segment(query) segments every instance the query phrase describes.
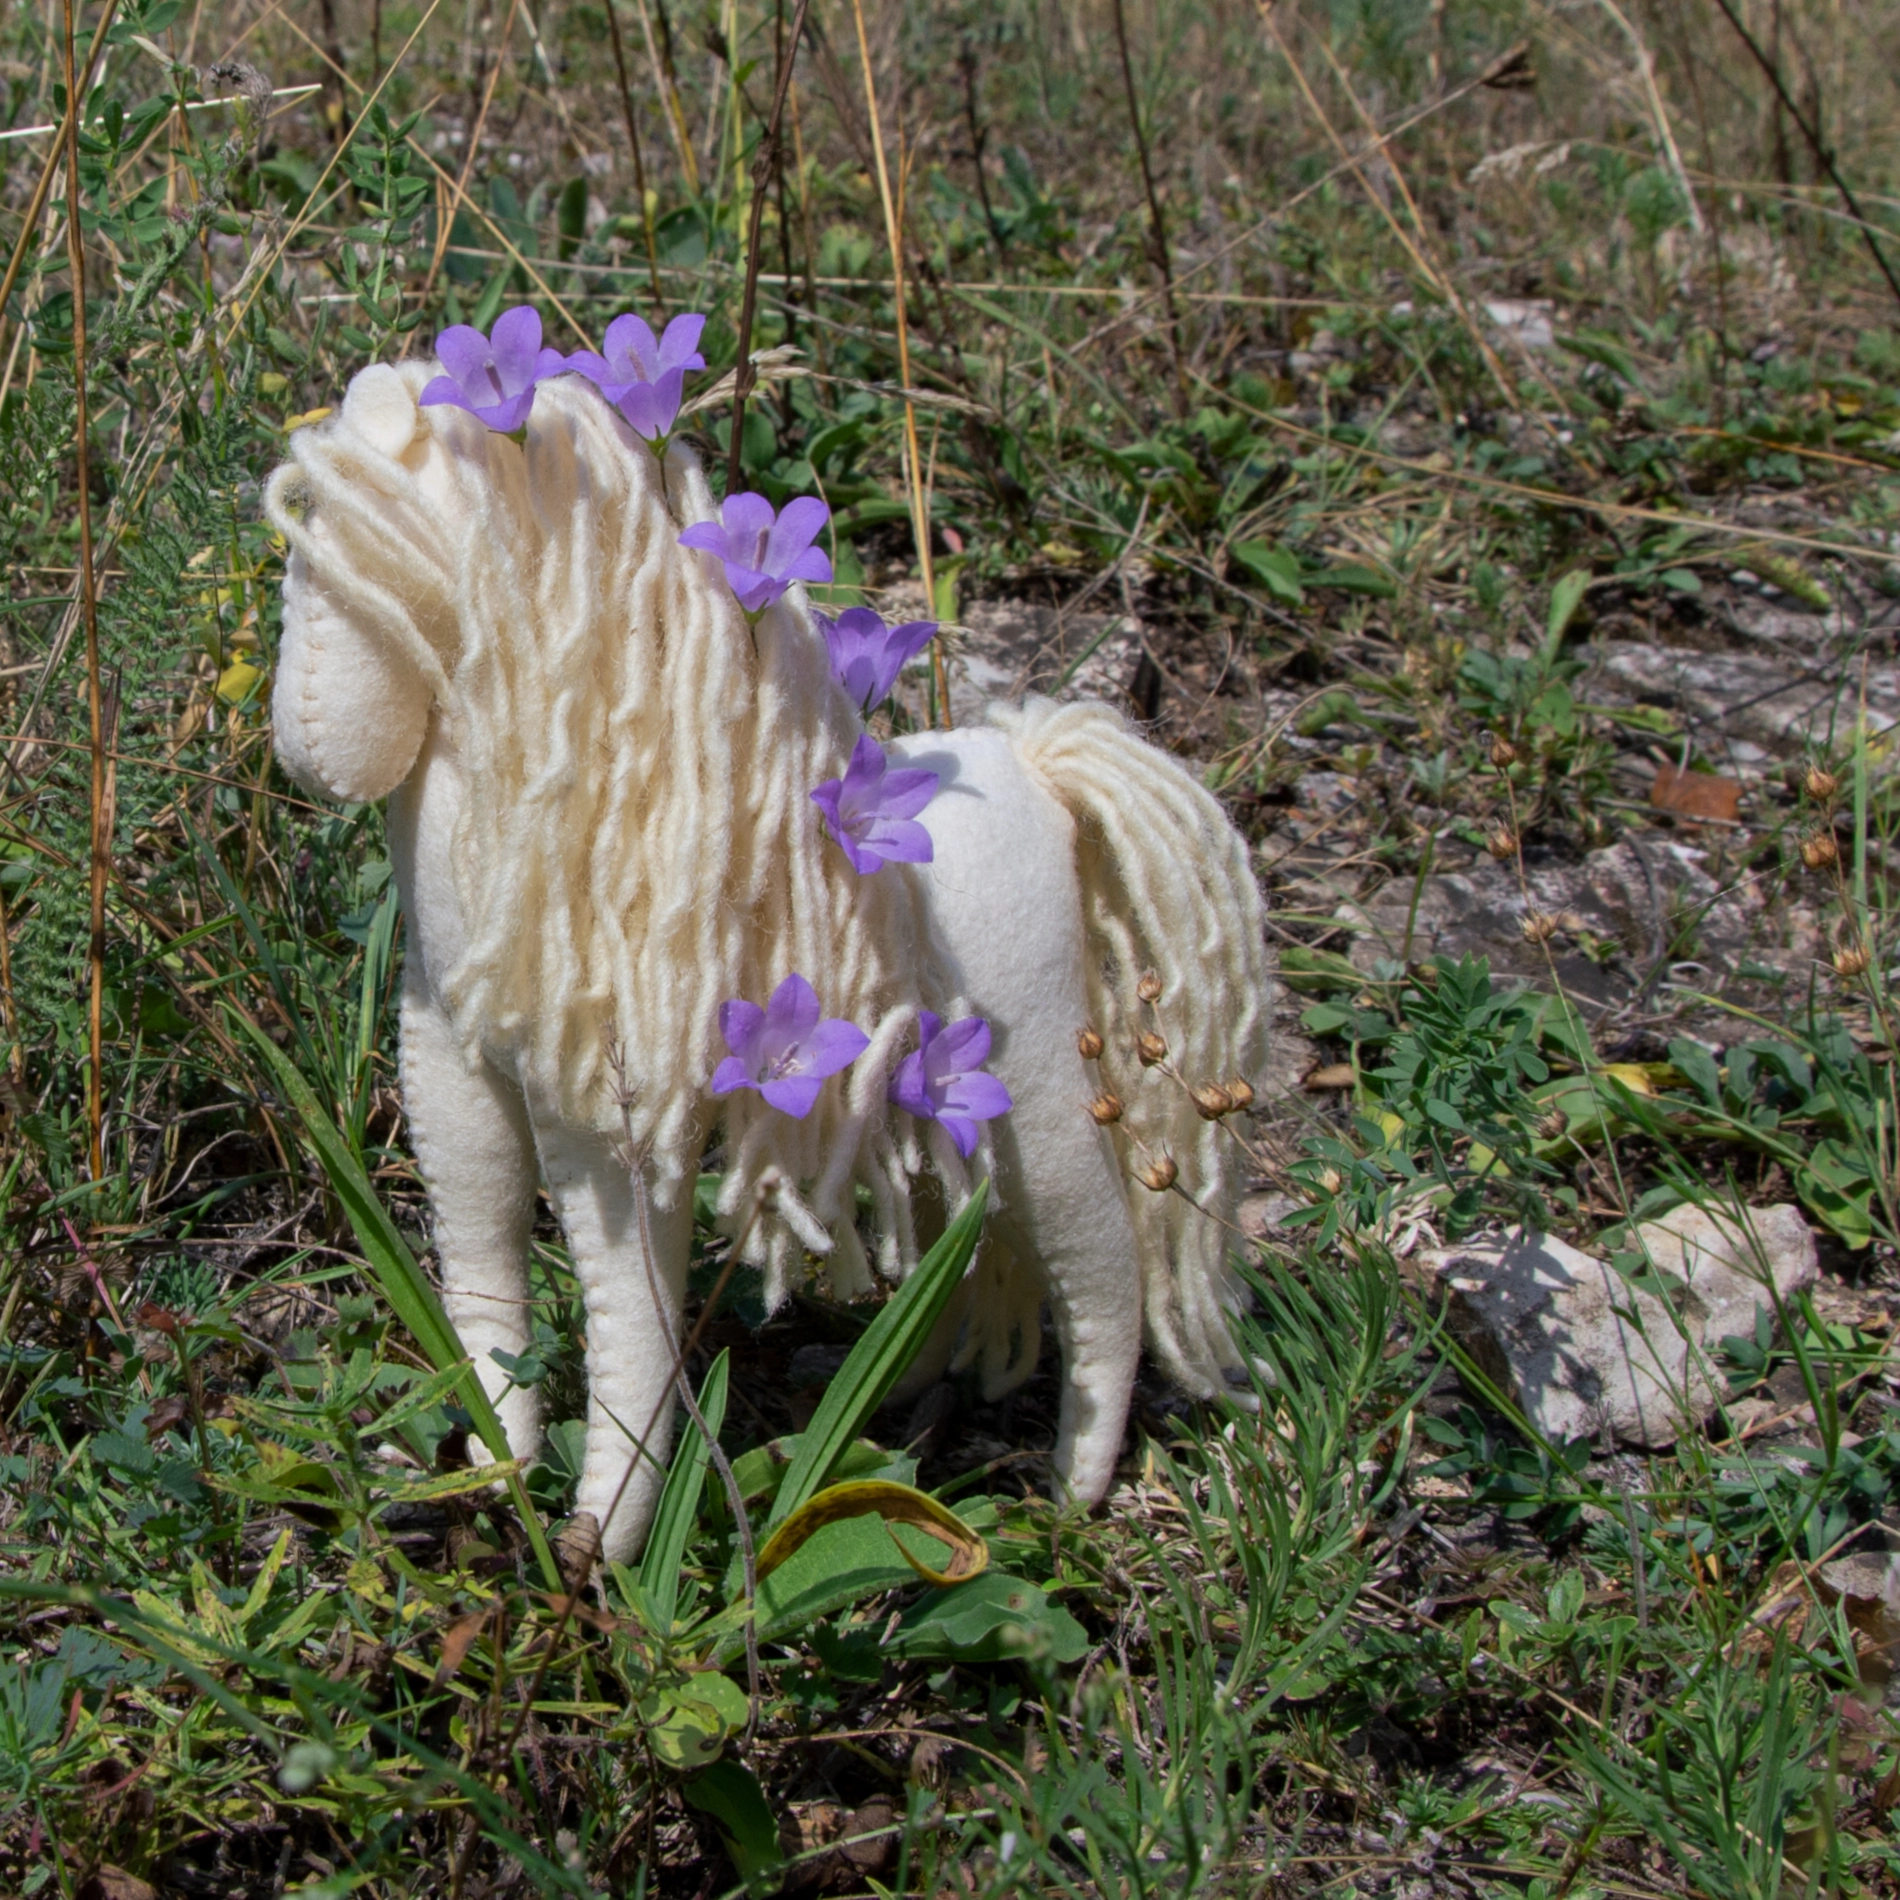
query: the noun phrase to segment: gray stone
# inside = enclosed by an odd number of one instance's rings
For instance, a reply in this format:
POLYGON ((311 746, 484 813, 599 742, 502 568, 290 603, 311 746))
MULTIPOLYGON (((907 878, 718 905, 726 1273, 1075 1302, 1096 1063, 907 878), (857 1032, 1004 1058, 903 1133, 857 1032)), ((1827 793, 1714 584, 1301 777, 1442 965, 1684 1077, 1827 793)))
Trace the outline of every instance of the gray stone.
MULTIPOLYGON (((1678 706, 1705 726, 1786 749, 1824 740, 1837 729, 1847 729, 1858 715, 1860 669, 1821 654, 1758 653, 1738 651, 1711 653, 1630 642, 1609 642, 1600 650, 1603 673, 1640 696, 1678 706)), ((1900 668, 1871 667, 1866 674, 1868 722, 1879 730, 1900 723, 1900 668)))
POLYGON ((1532 1427, 1553 1441, 1610 1434, 1624 1442, 1654 1449, 1672 1445, 1686 1422, 1703 1419, 1719 1397, 1701 1367, 1691 1365, 1688 1340, 1674 1310, 1653 1294, 1630 1285, 1610 1266, 1553 1237, 1518 1229, 1493 1246, 1441 1251, 1430 1262, 1449 1292, 1450 1327, 1491 1381, 1512 1395, 1532 1427))
POLYGON ((994 699, 1015 699, 1032 690, 1064 700, 1102 699, 1127 709, 1127 693, 1143 654, 1141 627, 1126 613, 1068 611, 1035 602, 996 600, 972 602, 965 608, 962 626, 951 636, 951 689, 955 705, 972 706, 994 699))
POLYGON ((1819 1273, 1815 1237, 1799 1210, 1788 1203, 1762 1208, 1711 1210, 1687 1204, 1638 1227, 1636 1237, 1658 1270, 1685 1283, 1686 1306, 1707 1349, 1714 1350, 1725 1337, 1752 1337, 1758 1309, 1775 1310, 1769 1286, 1782 1303, 1815 1284, 1819 1273))
POLYGON ((1823 1602, 1840 1604, 1853 1635, 1859 1675, 1864 1688, 1884 1692, 1890 1706, 1895 1698, 1895 1667, 1900 1658, 1900 1555, 1868 1551, 1843 1557, 1822 1565, 1815 1576, 1823 1602))
POLYGON ((1753 1335, 1757 1307, 1771 1309, 1770 1283, 1784 1300, 1816 1281, 1814 1238, 1797 1208, 1780 1205, 1718 1214, 1687 1206, 1639 1229, 1654 1267, 1651 1286, 1635 1287, 1610 1265, 1551 1237, 1517 1229, 1492 1245, 1442 1250, 1427 1262, 1449 1293, 1448 1323, 1487 1377, 1513 1397, 1535 1428, 1552 1440, 1609 1434, 1626 1443, 1660 1450, 1703 1422, 1724 1395, 1716 1359, 1722 1338, 1753 1335))
POLYGON ((1516 866, 1480 857, 1468 869, 1431 875, 1415 893, 1412 879, 1394 879, 1367 902, 1351 899, 1337 905, 1335 918, 1355 931, 1351 958, 1362 971, 1400 958, 1410 922, 1410 955, 1417 960, 1473 953, 1489 955, 1494 971, 1548 984, 1546 952, 1525 938, 1525 914, 1539 911, 1559 921, 1550 951, 1566 989, 1589 1004, 1618 998, 1633 977, 1662 957, 1683 916, 1697 918, 1693 949, 1715 966, 1732 968, 1758 943, 1770 921, 1754 882, 1720 884, 1706 870, 1707 852, 1680 839, 1630 838, 1588 854, 1578 864, 1538 863, 1521 879, 1516 866), (1620 974, 1609 967, 1618 951, 1628 961, 1620 974))

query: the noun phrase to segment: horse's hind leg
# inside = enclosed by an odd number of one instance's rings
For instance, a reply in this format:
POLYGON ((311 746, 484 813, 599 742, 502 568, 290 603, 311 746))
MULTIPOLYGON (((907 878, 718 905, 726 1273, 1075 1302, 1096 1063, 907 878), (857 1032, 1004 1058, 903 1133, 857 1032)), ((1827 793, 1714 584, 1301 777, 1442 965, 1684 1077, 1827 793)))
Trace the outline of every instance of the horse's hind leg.
POLYGON ((675 1353, 691 1237, 692 1200, 686 1189, 670 1211, 647 1207, 644 1231, 634 1178, 605 1137, 543 1123, 536 1125, 544 1176, 566 1233, 586 1307, 589 1404, 576 1512, 591 1513, 601 1527, 604 1556, 624 1561, 639 1548, 656 1504, 672 1436, 675 1353))
POLYGON ((1140 1275, 1135 1237, 1119 1174, 1105 1141, 1081 1108, 1088 1080, 1070 1046, 1074 1073, 1045 1077, 1043 1088, 1019 1086, 1017 1074, 1005 1075, 1017 1103, 1010 1130, 996 1137, 997 1162, 1008 1200, 999 1221, 1018 1257, 1040 1262, 1065 1371, 1054 1465, 1060 1486, 1078 1503, 1097 1504, 1112 1486, 1138 1367, 1142 1334, 1140 1275))
POLYGON ((485 1062, 473 1073, 463 1064, 448 1021, 412 957, 406 965, 401 1001, 401 1074, 409 1132, 434 1211, 435 1241, 446 1309, 507 1432, 510 1448, 518 1458, 532 1456, 540 1435, 536 1392, 513 1385, 492 1352, 522 1355, 532 1338, 526 1271, 535 1189, 534 1149, 525 1105, 514 1087, 485 1062))
POLYGON ((1095 1504, 1111 1486, 1141 1351, 1141 1279, 1135 1236, 1119 1169, 1107 1137, 1086 1112, 1096 1086, 1077 1048, 1076 1033, 1087 1018, 1086 941, 1070 816, 1027 772, 1002 734, 980 730, 918 737, 903 743, 904 762, 939 769, 947 789, 929 808, 935 859, 921 870, 930 893, 936 947, 951 981, 994 1026, 991 1069, 1010 1091, 1015 1108, 991 1126, 1002 1209, 998 1219, 1015 1259, 1040 1263, 1064 1362, 1065 1377, 1055 1462, 1058 1481, 1075 1500, 1095 1504))

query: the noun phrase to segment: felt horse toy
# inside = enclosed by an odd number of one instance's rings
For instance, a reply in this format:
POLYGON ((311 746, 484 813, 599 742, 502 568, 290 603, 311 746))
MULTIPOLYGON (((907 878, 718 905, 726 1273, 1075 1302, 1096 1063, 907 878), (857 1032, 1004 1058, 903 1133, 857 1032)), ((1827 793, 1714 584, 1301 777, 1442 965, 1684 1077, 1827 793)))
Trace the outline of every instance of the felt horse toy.
POLYGON ((914 1380, 973 1363, 996 1397, 1034 1368, 1046 1300, 1066 1368, 1054 1468, 1062 1492, 1092 1504, 1111 1486, 1142 1343, 1190 1394, 1214 1395, 1236 1365, 1226 1251, 1239 1183, 1232 1136, 1190 1089, 1258 1073, 1270 993, 1261 911, 1244 844, 1200 783, 1103 705, 991 707, 982 723, 898 738, 887 763, 939 781, 920 816, 930 860, 858 867, 811 793, 845 796, 867 727, 797 589, 749 617, 717 559, 680 544, 682 531, 719 517, 697 460, 678 440, 658 453, 581 377, 541 382, 520 425, 429 402, 429 367, 368 367, 328 419, 298 430, 266 502, 290 549, 273 702, 277 758, 302 785, 346 802, 388 798, 388 844, 408 930, 400 1006, 402 1098, 434 1225, 443 1299, 520 1457, 536 1449, 538 1400, 496 1360, 531 1343, 526 1271, 538 1175, 564 1229, 585 1303, 589 1404, 576 1509, 597 1519, 610 1558, 638 1550, 664 1474, 696 1179, 712 1137, 723 1134, 718 1221, 763 1273, 771 1305, 814 1257, 841 1298, 901 1272, 986 1173, 993 1208, 976 1260, 914 1380), (841 1039, 858 1054, 846 1073, 807 1057, 841 1039))

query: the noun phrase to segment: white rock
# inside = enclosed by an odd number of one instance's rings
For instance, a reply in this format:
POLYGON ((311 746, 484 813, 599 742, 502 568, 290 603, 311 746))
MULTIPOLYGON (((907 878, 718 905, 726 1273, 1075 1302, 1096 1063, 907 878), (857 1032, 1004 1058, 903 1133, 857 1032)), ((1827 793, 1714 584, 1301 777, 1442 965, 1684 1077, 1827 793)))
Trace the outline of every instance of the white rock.
POLYGON ((1770 1284, 1783 1303, 1817 1282, 1818 1260, 1814 1235, 1798 1209, 1786 1203, 1763 1208, 1727 1209, 1719 1213, 1688 1204, 1638 1228, 1635 1236, 1659 1271, 1684 1281, 1701 1339, 1711 1352, 1728 1336, 1753 1337, 1757 1308, 1775 1310, 1770 1284))
POLYGON ((1675 1312, 1654 1294, 1632 1287, 1611 1266, 1551 1237, 1519 1229, 1506 1236, 1501 1246, 1444 1250, 1430 1262, 1450 1291, 1449 1325, 1489 1379, 1511 1394, 1531 1425, 1553 1442, 1609 1432, 1627 1442, 1656 1449, 1673 1443, 1687 1422, 1699 1424, 1719 1397, 1701 1367, 1691 1366, 1688 1340, 1675 1312))
POLYGON ((1659 1450, 1702 1423, 1723 1396, 1719 1343, 1728 1336, 1753 1337, 1757 1307, 1773 1310, 1770 1283, 1784 1301, 1817 1280, 1815 1238, 1796 1207, 1722 1211, 1720 1216, 1688 1205, 1639 1228, 1662 1292, 1632 1286, 1613 1267, 1552 1237, 1516 1230, 1494 1245, 1441 1251, 1427 1262, 1450 1293, 1449 1323, 1489 1379, 1512 1395, 1531 1424, 1552 1441, 1608 1432, 1624 1442, 1659 1450))

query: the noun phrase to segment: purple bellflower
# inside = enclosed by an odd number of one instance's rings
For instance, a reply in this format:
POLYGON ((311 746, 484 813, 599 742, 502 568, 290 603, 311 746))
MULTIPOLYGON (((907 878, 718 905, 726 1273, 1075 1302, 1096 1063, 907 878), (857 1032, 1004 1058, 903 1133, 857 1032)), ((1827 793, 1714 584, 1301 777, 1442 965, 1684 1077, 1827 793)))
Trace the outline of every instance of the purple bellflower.
POLYGON ((876 872, 888 861, 930 862, 934 854, 930 833, 914 819, 939 789, 939 774, 924 768, 891 769, 880 744, 868 733, 859 736, 844 777, 823 782, 810 795, 855 870, 864 876, 876 872))
POLYGON ((889 1089, 889 1099, 915 1116, 940 1122, 965 1160, 973 1153, 978 1141, 978 1123, 1007 1113, 1014 1104, 1006 1087, 982 1068, 990 1053, 991 1031, 984 1018, 968 1017, 946 1027, 933 1012, 920 1011, 921 1047, 900 1062, 889 1089))
POLYGON ((811 1112, 826 1078, 848 1067, 868 1047, 868 1037, 856 1025, 842 1019, 822 1019, 817 994, 803 977, 794 972, 776 988, 764 1009, 744 999, 731 999, 720 1006, 720 1031, 732 1053, 719 1064, 711 1080, 712 1093, 722 1095, 744 1088, 756 1088, 771 1106, 800 1120, 811 1112))
POLYGON ((889 626, 873 609, 858 607, 845 610, 834 619, 816 611, 812 616, 826 641, 833 675, 866 714, 890 696, 902 667, 937 633, 937 623, 921 621, 889 626))
POLYGON ((679 413, 685 372, 707 367, 698 347, 707 318, 694 312, 673 318, 658 340, 648 322, 633 314, 623 314, 607 326, 602 353, 580 350, 566 359, 566 366, 593 381, 609 402, 616 406, 635 433, 656 446, 670 431, 679 413))
POLYGON ((749 492, 728 496, 722 505, 720 521, 694 524, 679 535, 679 544, 713 553, 723 562, 729 584, 742 610, 752 619, 781 597, 794 579, 829 584, 833 573, 829 558, 812 543, 831 515, 825 503, 813 497, 794 497, 776 516, 766 497, 749 492))
POLYGON ((431 380, 418 399, 421 405, 449 404, 468 410, 495 432, 511 433, 526 424, 538 382, 567 368, 567 362, 560 352, 542 347, 542 324, 537 310, 523 304, 499 315, 488 337, 468 325, 454 325, 437 335, 435 351, 446 373, 431 380))

